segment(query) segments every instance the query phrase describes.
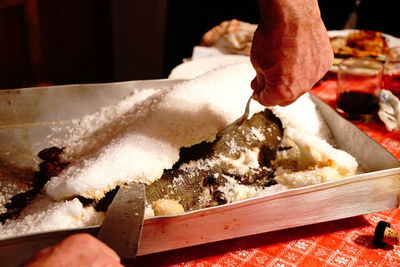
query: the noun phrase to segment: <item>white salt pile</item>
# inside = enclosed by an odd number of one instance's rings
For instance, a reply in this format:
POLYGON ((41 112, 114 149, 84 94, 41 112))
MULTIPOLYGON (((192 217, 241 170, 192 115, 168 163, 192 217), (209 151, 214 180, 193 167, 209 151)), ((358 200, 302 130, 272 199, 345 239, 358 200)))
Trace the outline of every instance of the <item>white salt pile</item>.
POLYGON ((307 93, 301 97, 296 100, 296 102, 284 107, 279 106, 271 107, 271 109, 276 116, 281 120, 285 129, 292 129, 296 132, 301 132, 307 135, 315 136, 328 142, 333 144, 333 140, 328 128, 326 124, 317 110, 315 105, 307 93))
POLYGON ((137 89, 132 91, 131 95, 116 104, 101 108, 98 112, 85 116, 78 120, 72 120, 72 127, 68 127, 68 137, 61 139, 53 139, 53 145, 59 147, 65 147, 63 154, 63 159, 67 161, 73 161, 99 149, 105 145, 111 140, 125 127, 129 126, 136 118, 135 105, 158 91, 151 88, 144 88, 142 89, 137 89))

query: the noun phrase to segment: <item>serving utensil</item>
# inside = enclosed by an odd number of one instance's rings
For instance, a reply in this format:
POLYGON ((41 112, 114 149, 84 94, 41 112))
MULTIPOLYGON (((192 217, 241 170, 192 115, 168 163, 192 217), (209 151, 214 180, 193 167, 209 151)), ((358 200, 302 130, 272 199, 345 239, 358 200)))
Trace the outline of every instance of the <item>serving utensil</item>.
POLYGON ((219 132, 216 137, 217 141, 219 139, 228 132, 232 131, 239 127, 243 124, 243 122, 247 120, 249 115, 250 107, 250 103, 252 99, 252 95, 251 95, 246 104, 245 111, 243 115, 237 119, 232 123, 226 127, 223 131, 219 132))

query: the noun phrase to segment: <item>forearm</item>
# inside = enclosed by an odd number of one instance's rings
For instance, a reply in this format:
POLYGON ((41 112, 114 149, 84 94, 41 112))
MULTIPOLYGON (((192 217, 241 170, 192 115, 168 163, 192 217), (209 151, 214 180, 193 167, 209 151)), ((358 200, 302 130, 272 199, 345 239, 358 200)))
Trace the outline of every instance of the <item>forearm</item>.
MULTIPOLYGON (((273 35, 276 37, 271 41, 277 45, 291 44, 293 42, 287 41, 283 41, 283 39, 298 38, 307 38, 310 36, 303 34, 304 30, 305 30, 314 35, 313 40, 319 43, 325 41, 320 38, 326 38, 327 34, 324 26, 323 25, 318 4, 318 0, 258 0, 259 4, 261 19, 259 23, 258 30, 260 34, 273 35)), ((283 46, 282 48, 292 48, 283 46)))
POLYGON ((279 25, 286 24, 289 22, 303 22, 306 18, 311 24, 315 20, 320 20, 320 12, 318 4, 318 0, 258 0, 261 18, 260 24, 264 26, 271 25, 279 25))

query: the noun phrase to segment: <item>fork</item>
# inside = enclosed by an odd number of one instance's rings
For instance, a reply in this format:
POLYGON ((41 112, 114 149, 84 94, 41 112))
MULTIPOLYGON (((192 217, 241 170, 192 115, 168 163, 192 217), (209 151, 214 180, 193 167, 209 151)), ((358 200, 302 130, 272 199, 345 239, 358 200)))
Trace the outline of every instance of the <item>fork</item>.
POLYGON ((251 95, 247 102, 245 109, 245 111, 243 115, 237 119, 232 123, 226 127, 223 131, 219 132, 216 137, 217 140, 227 133, 236 129, 241 126, 244 122, 244 121, 248 119, 250 108, 250 103, 252 99, 252 95, 251 95))

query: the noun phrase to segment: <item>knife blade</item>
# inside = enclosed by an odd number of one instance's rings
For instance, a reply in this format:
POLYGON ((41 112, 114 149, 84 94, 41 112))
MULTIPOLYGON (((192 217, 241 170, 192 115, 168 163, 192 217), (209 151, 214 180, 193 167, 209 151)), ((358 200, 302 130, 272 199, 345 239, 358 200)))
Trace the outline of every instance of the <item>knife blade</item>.
POLYGON ((135 258, 139 244, 143 223, 145 204, 145 184, 132 183, 132 184, 121 186, 118 191, 112 202, 108 208, 104 221, 98 233, 97 238, 105 243, 115 251, 123 259, 130 259, 135 258))

